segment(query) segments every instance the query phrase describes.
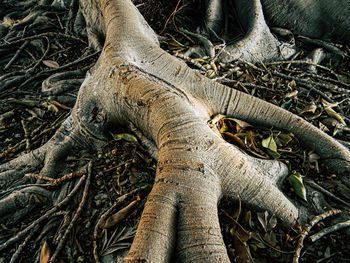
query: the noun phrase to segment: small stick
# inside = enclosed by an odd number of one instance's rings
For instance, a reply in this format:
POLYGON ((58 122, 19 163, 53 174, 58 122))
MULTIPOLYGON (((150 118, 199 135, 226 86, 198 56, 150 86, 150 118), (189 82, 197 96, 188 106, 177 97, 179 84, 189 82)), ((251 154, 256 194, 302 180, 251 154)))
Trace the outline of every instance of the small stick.
POLYGON ((167 26, 167 25, 172 17, 176 14, 178 8, 181 1, 182 0, 178 0, 177 4, 174 10, 167 19, 163 28, 161 32, 159 33, 162 34, 164 32, 167 26))
MULTIPOLYGON (((278 71, 273 71, 272 74, 285 79, 292 80, 296 81, 296 82, 304 87, 308 88, 310 93, 312 91, 319 95, 328 102, 330 103, 334 103, 335 102, 326 95, 326 94, 310 85, 310 84, 314 84, 315 86, 315 82, 305 80, 295 77, 289 76, 285 74, 277 72, 278 71)), ((324 85, 323 83, 322 85, 324 85)))
POLYGON ((269 62, 265 64, 268 65, 272 65, 289 64, 305 64, 312 65, 319 68, 327 71, 333 74, 338 80, 339 78, 338 74, 337 74, 332 70, 324 66, 314 63, 310 61, 300 60, 287 60, 285 61, 281 61, 269 62))
MULTIPOLYGON (((241 62, 256 70, 261 72, 265 72, 265 70, 260 68, 256 66, 252 63, 245 60, 241 58, 233 56, 231 53, 225 50, 222 51, 232 57, 233 60, 236 60, 241 62)), ((267 65, 266 62, 265 65, 267 65)))
POLYGON ((312 187, 335 200, 336 201, 347 207, 349 210, 350 208, 350 204, 340 198, 336 196, 330 192, 314 182, 315 181, 309 180, 305 180, 304 182, 308 184, 312 187))
POLYGON ((33 222, 27 227, 21 231, 16 234, 16 235, 0 245, 0 251, 4 250, 5 249, 19 240, 29 233, 36 225, 40 224, 44 221, 48 219, 49 217, 60 209, 67 204, 78 191, 81 185, 82 185, 86 178, 85 174, 79 181, 70 193, 66 196, 64 200, 63 200, 55 206, 53 207, 43 215, 33 222))
POLYGON ((305 74, 319 79, 322 80, 330 82, 334 82, 332 83, 340 85, 347 87, 348 88, 350 88, 350 84, 344 82, 339 80, 334 79, 327 77, 321 76, 317 74, 309 72, 308 72, 305 74))
POLYGON ((347 221, 343 222, 342 222, 329 227, 325 228, 317 233, 309 237, 312 242, 314 242, 326 235, 341 229, 345 228, 350 227, 350 220, 347 221))
POLYGON ((88 171, 84 168, 79 171, 70 173, 62 176, 62 177, 55 179, 50 177, 39 175, 41 174, 25 174, 25 176, 29 177, 33 177, 39 179, 51 182, 53 184, 58 184, 75 178, 78 177, 87 172, 88 171))
POLYGON ((335 215, 341 212, 341 210, 333 209, 314 217, 310 222, 310 223, 305 225, 301 233, 298 241, 297 246, 293 259, 293 263, 298 263, 299 261, 300 256, 302 248, 303 248, 303 242, 309 233, 312 227, 322 220, 330 216, 335 215))
POLYGON ((332 86, 317 82, 310 80, 305 80, 300 78, 287 75, 276 71, 272 71, 272 75, 273 74, 279 77, 287 79, 296 81, 300 83, 305 84, 309 86, 311 85, 320 87, 330 91, 337 91, 343 93, 350 94, 349 90, 342 88, 340 88, 336 86, 332 86))
POLYGON ((269 90, 269 91, 276 92, 270 88, 259 85, 252 83, 248 83, 242 82, 235 80, 233 80, 225 78, 225 79, 218 80, 218 82, 224 85, 226 85, 235 84, 244 86, 254 88, 269 90))
POLYGON ((30 138, 28 130, 26 125, 23 119, 21 121, 22 127, 24 131, 25 135, 26 146, 26 150, 29 151, 31 147, 30 140, 30 138))
POLYGON ((88 174, 81 201, 76 212, 66 230, 58 245, 57 246, 55 251, 49 261, 50 263, 55 262, 55 261, 65 242, 70 232, 74 225, 74 224, 79 217, 86 202, 88 194, 90 184, 91 180, 92 162, 90 161, 88 165, 88 174))
POLYGON ((190 63, 197 67, 198 68, 202 71, 206 72, 207 70, 206 68, 201 65, 198 61, 196 61, 193 59, 189 57, 184 56, 184 54, 180 53, 175 53, 174 56, 175 56, 182 59, 183 60, 188 63, 190 63))
POLYGON ((4 68, 6 71, 18 57, 19 55, 22 51, 27 45, 29 43, 28 39, 27 41, 25 41, 17 51, 10 61, 8 63, 4 68))
POLYGON ((40 64, 46 56, 48 53, 50 49, 50 44, 49 40, 45 35, 45 39, 47 40, 47 47, 43 55, 36 63, 33 67, 27 70, 28 73, 33 72, 40 64))
POLYGON ((22 244, 18 246, 15 253, 13 254, 9 263, 15 263, 20 255, 22 254, 23 250, 30 240, 35 233, 39 228, 39 225, 36 225, 34 229, 30 232, 22 243, 22 244))
POLYGON ((12 47, 15 44, 21 43, 24 41, 33 40, 45 37, 46 36, 54 36, 54 37, 58 36, 66 38, 70 38, 76 40, 77 40, 85 44, 87 44, 86 41, 83 40, 75 36, 67 34, 56 32, 46 32, 48 33, 44 33, 36 35, 30 36, 13 41, 7 43, 2 45, 0 45, 0 48, 12 47))
POLYGON ((58 68, 51 69, 49 70, 43 71, 28 79, 21 84, 18 88, 19 89, 25 86, 31 81, 32 81, 41 76, 50 75, 52 74, 68 68, 75 65, 80 63, 95 56, 101 52, 100 50, 89 55, 78 59, 74 61, 64 65, 58 68))

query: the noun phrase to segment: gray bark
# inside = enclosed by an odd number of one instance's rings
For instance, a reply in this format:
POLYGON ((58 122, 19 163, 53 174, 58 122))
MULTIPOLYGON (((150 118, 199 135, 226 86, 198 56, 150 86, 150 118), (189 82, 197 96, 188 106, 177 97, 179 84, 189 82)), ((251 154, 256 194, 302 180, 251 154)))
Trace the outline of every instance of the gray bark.
MULTIPOLYGON (((344 182, 349 183, 350 157, 348 149, 304 120, 287 111, 259 99, 209 80, 191 69, 183 62, 173 57, 160 48, 156 35, 130 0, 80 0, 80 8, 86 20, 90 46, 95 49, 103 49, 98 61, 88 73, 80 88, 77 100, 70 116, 52 139, 40 149, 0 166, 0 182, 7 183, 15 174, 16 180, 32 169, 37 169, 43 163, 42 175, 53 176, 66 153, 72 149, 85 148, 99 149, 105 143, 107 127, 116 126, 132 126, 158 148, 158 164, 154 187, 148 198, 132 247, 124 262, 170 262, 175 253, 180 262, 229 262, 219 227, 217 203, 224 196, 239 197, 244 203, 277 215, 287 225, 293 225, 297 220, 306 221, 305 211, 290 201, 279 189, 280 183, 287 174, 287 167, 276 161, 260 160, 250 157, 225 141, 209 127, 208 122, 215 114, 223 114, 256 124, 290 130, 307 146, 315 150, 327 163, 330 169, 342 176, 344 182), (19 165, 24 168, 20 173, 15 168, 19 165)), ((242 7, 243 11, 255 18, 247 25, 248 36, 240 42, 250 52, 232 49, 236 56, 252 59, 257 56, 264 60, 272 59, 279 52, 278 43, 273 37, 267 27, 258 1, 252 1, 242 7), (271 53, 261 53, 260 45, 269 45, 271 53)))

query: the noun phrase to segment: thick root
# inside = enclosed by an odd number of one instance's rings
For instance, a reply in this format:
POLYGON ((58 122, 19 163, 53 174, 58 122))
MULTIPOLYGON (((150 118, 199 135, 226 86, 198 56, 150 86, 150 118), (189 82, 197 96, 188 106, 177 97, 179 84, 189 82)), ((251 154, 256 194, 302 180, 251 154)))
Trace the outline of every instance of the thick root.
POLYGON ((286 43, 282 44, 272 35, 265 21, 260 0, 248 1, 250 2, 242 1, 235 1, 239 18, 243 25, 245 26, 246 34, 244 38, 236 43, 225 48, 220 57, 220 60, 224 62, 229 62, 238 58, 251 62, 256 62, 269 61, 279 59, 287 59, 294 55, 296 51, 294 46, 292 46, 286 43))

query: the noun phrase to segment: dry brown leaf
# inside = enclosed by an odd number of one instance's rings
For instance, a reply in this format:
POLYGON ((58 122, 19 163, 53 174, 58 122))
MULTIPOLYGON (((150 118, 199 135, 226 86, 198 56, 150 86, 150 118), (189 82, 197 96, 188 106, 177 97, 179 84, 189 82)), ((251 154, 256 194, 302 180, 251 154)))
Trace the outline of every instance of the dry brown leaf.
POLYGON ((254 261, 251 255, 250 249, 246 242, 242 241, 239 236, 240 235, 234 234, 233 235, 233 241, 235 252, 235 262, 242 263, 253 263, 254 261))
POLYGON ((128 205, 114 214, 109 217, 101 227, 103 229, 107 229, 112 227, 126 219, 135 209, 137 205, 138 205, 140 201, 140 197, 138 196, 136 200, 133 201, 128 205))
POLYGON ((43 60, 42 63, 48 67, 53 68, 59 68, 59 64, 55 61, 51 60, 43 60))
POLYGON ((47 242, 45 240, 45 242, 41 250, 40 257, 40 263, 48 263, 50 259, 51 255, 51 250, 47 242))
POLYGON ((229 139, 233 141, 239 145, 240 147, 245 148, 245 145, 241 139, 236 135, 229 132, 224 132, 223 134, 225 135, 226 139, 229 139))
POLYGON ((313 104, 308 105, 299 112, 299 114, 308 113, 315 113, 316 109, 317 109, 317 105, 314 104, 316 103, 311 103, 313 104))
POLYGON ((227 118, 225 119, 233 121, 243 129, 247 128, 248 127, 252 127, 252 125, 244 121, 238 119, 232 118, 227 118))
POLYGON ((297 90, 293 90, 293 91, 287 93, 285 97, 288 98, 294 97, 297 96, 298 92, 297 90))

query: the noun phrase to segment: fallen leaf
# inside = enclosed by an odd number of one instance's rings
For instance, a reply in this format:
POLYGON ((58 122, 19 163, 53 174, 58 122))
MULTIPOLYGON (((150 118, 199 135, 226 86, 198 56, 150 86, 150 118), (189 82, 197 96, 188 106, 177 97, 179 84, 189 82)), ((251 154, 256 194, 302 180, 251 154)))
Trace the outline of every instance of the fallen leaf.
POLYGON ((56 61, 50 60, 43 60, 42 63, 48 67, 53 68, 58 68, 60 67, 58 63, 56 61))
POLYGON ((262 226, 265 232, 269 232, 270 231, 274 228, 275 228, 277 224, 277 220, 275 215, 269 215, 268 211, 264 211, 266 212, 257 213, 258 220, 262 226))
POLYGON ((51 255, 51 250, 47 242, 45 240, 45 242, 41 250, 40 257, 40 263, 48 263, 50 259, 51 255))
POLYGON ((209 122, 208 122, 211 127, 217 123, 221 120, 225 118, 227 116, 220 114, 215 115, 209 122))
POLYGON ((185 47, 185 46, 181 44, 181 43, 174 39, 170 39, 167 43, 169 51, 170 50, 175 50, 184 49, 185 47))
POLYGON ((244 143, 238 136, 229 132, 224 132, 223 134, 225 137, 225 139, 228 139, 230 143, 231 141, 236 143, 237 144, 242 148, 244 149, 246 145, 244 143))
POLYGON ((262 140, 262 146, 272 151, 277 153, 277 145, 272 135, 271 135, 265 139, 262 140))
POLYGON ((113 136, 114 140, 118 141, 120 140, 124 140, 129 142, 136 143, 138 142, 136 137, 133 135, 126 133, 122 133, 120 134, 114 134, 113 136))
POLYGON ((241 241, 238 235, 234 234, 233 237, 233 242, 235 250, 235 262, 240 263, 253 263, 254 261, 251 255, 251 253, 249 247, 246 242, 241 241))
MULTIPOLYGON (((284 96, 287 98, 289 98, 297 96, 298 92, 297 90, 292 90, 294 91, 289 92, 284 96)), ((295 85, 295 82, 294 83, 295 85)))
POLYGON ((299 113, 299 114, 308 113, 315 113, 316 109, 317 109, 317 105, 315 103, 311 103, 313 104, 308 105, 302 109, 299 113))
POLYGON ((11 28, 16 22, 16 21, 8 17, 4 17, 3 19, 3 23, 2 21, 1 25, 7 28, 11 28))
POLYGON ((320 158, 321 157, 317 154, 313 152, 309 152, 308 156, 310 164, 311 163, 317 162, 320 158))
POLYGON ((293 172, 288 178, 288 180, 292 186, 295 191, 295 192, 297 195, 298 196, 304 200, 307 201, 306 191, 301 174, 297 172, 293 172))
POLYGON ((239 125, 240 128, 244 129, 248 127, 252 127, 252 125, 244 121, 238 119, 232 118, 227 118, 225 119, 233 121, 238 125, 239 125))
POLYGON ((224 133, 229 131, 229 129, 227 125, 224 121, 220 121, 221 126, 220 131, 221 134, 225 134, 224 133))
POLYGON ((125 207, 109 217, 107 219, 104 224, 100 226, 102 229, 106 229, 110 228, 123 221, 133 212, 139 203, 140 201, 140 197, 138 196, 136 200, 133 201, 125 207))
POLYGON ((346 126, 346 124, 343 118, 336 112, 332 109, 332 108, 329 107, 325 108, 325 110, 329 116, 336 119, 342 124, 346 126))
POLYGON ((293 136, 293 134, 291 133, 288 134, 280 133, 277 138, 277 139, 281 145, 282 146, 286 146, 291 140, 292 142, 293 136))
POLYGON ((293 80, 291 81, 287 84, 287 86, 292 88, 295 87, 296 87, 296 82, 293 80))

